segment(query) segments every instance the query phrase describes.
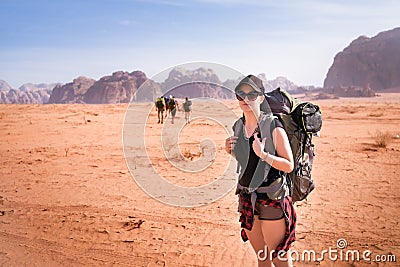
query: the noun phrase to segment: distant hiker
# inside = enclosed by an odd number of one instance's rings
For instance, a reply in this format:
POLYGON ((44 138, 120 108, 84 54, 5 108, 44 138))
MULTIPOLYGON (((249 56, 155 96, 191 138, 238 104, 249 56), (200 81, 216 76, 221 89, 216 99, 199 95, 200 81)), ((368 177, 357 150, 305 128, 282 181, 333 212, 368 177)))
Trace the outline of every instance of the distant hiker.
POLYGON ((172 95, 169 95, 167 98, 165 95, 164 99, 165 103, 165 118, 167 118, 168 114, 172 111, 169 109, 169 105, 172 98, 172 95))
POLYGON ((163 119, 164 119, 163 115, 165 107, 165 101, 163 96, 157 98, 155 102, 156 110, 157 108, 158 118, 158 123, 163 123, 163 119))
POLYGON ((234 90, 241 109, 243 113, 243 117, 237 120, 233 126, 234 136, 227 138, 225 144, 225 150, 237 160, 240 171, 236 192, 239 197, 239 207, 241 227, 243 228, 241 233, 243 241, 249 240, 258 258, 258 266, 292 266, 289 250, 291 244, 295 239, 296 215, 283 172, 289 173, 293 170, 294 161, 288 137, 279 119, 273 116, 271 112, 261 112, 260 105, 264 99, 265 90, 261 80, 253 75, 249 75, 240 81, 234 90))
POLYGON ((190 118, 192 107, 192 101, 187 97, 185 97, 185 102, 183 104, 183 109, 185 113, 185 121, 186 123, 190 123, 190 118))
POLYGON ((174 120, 176 113, 178 107, 179 110, 178 102, 173 95, 172 97, 171 95, 171 98, 168 104, 168 108, 170 111, 172 116, 172 120, 171 123, 174 124, 174 120))

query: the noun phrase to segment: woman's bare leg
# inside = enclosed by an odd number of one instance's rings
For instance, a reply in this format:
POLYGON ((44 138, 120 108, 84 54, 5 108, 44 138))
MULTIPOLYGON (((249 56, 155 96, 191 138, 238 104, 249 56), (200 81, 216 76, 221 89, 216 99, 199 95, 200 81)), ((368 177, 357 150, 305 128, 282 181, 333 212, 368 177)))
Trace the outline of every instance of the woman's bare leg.
MULTIPOLYGON (((285 218, 278 220, 260 220, 261 227, 263 236, 264 237, 264 241, 267 245, 269 251, 274 250, 283 239, 286 231, 285 218)), ((277 256, 273 261, 273 262, 276 267, 291 267, 292 265, 291 259, 287 253, 284 260, 279 260, 277 256)))
POLYGON ((274 266, 272 265, 267 251, 265 251, 266 247, 266 243, 265 243, 261 227, 261 223, 256 214, 254 217, 254 221, 253 226, 251 231, 249 231, 245 229, 245 231, 254 250, 257 256, 258 262, 258 266, 261 267, 270 267, 274 266))

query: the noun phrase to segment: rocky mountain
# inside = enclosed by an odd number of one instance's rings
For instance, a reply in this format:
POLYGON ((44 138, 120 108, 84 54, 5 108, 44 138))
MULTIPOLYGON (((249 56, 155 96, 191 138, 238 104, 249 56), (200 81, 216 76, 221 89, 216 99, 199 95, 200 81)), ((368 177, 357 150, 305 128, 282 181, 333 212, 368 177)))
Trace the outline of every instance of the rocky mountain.
POLYGON ((0 91, 8 91, 12 89, 10 85, 5 81, 4 80, 0 80, 0 91))
POLYGON ((28 92, 17 90, 19 89, 12 89, 8 91, 0 91, 0 104, 40 104, 47 103, 50 97, 51 91, 52 90, 44 89, 45 90, 27 91, 28 92))
POLYGON ((143 82, 133 96, 133 101, 147 102, 151 102, 155 100, 158 97, 162 95, 160 84, 150 79, 148 79, 144 82, 143 82))
MULTIPOLYGON (((83 103, 96 104, 119 103, 127 103, 132 99, 135 101, 152 101, 161 95, 173 95, 178 98, 183 98, 187 96, 191 98, 206 97, 221 99, 231 99, 235 97, 233 93, 234 88, 242 77, 239 77, 235 80, 229 80, 222 82, 218 76, 212 69, 200 68, 193 70, 189 70, 181 68, 175 68, 170 71, 169 75, 165 81, 159 84, 146 77, 145 73, 139 71, 135 71, 131 73, 120 71, 115 72, 111 75, 102 77, 97 81, 93 79, 85 77, 78 77, 71 82, 63 85, 57 84, 54 88, 47 103, 83 103)), ((290 81, 282 76, 270 81, 265 81, 266 88, 271 90, 280 87, 287 90, 292 90, 298 87, 290 81)), ((265 73, 259 76, 265 80, 265 73)))
POLYGON ((51 90, 55 84, 25 84, 18 89, 14 89, 10 86, 4 81, 0 80, 0 103, 7 104, 42 104, 47 102, 50 98, 51 90))
POLYGON ((161 84, 161 89, 164 95, 172 95, 178 98, 183 98, 187 96, 191 98, 205 97, 223 99, 229 99, 233 98, 232 90, 225 86, 220 80, 216 73, 212 69, 200 68, 193 70, 189 70, 181 68, 175 68, 170 71, 168 78, 161 84))
POLYGON ((122 71, 118 71, 109 76, 105 76, 100 79, 93 84, 87 91, 84 97, 84 102, 92 104, 115 103, 129 103, 134 94, 142 83, 147 80, 146 76, 143 72, 139 71, 135 71, 131 73, 126 72, 122 71))
POLYGON ((121 71, 117 71, 108 76, 104 76, 97 81, 93 79, 85 77, 78 77, 71 82, 64 85, 59 85, 54 88, 48 103, 80 103, 99 104, 122 103, 128 103, 132 98, 137 101, 152 101, 162 93, 158 84, 148 79, 144 73, 140 71, 127 72, 121 71))
POLYGON ((289 80, 285 77, 280 76, 272 80, 268 80, 264 82, 264 86, 267 92, 275 89, 279 87, 289 92, 293 92, 297 90, 298 86, 289 80))
POLYGON ((28 83, 26 83, 24 84, 18 88, 21 91, 27 92, 30 91, 50 90, 51 90, 56 86, 60 84, 58 83, 52 83, 48 84, 44 83, 36 84, 28 83))
POLYGON ((395 29, 383 32, 371 38, 365 36, 361 36, 351 42, 349 46, 335 56, 334 61, 327 74, 324 84, 324 88, 342 88, 354 86, 363 88, 368 85, 374 90, 379 91, 400 86, 400 27, 395 29))
POLYGON ((85 94, 88 90, 96 81, 93 79, 81 76, 71 82, 64 85, 58 84, 60 85, 55 86, 51 94, 50 98, 48 102, 49 104, 58 103, 85 103, 83 99, 85 94))

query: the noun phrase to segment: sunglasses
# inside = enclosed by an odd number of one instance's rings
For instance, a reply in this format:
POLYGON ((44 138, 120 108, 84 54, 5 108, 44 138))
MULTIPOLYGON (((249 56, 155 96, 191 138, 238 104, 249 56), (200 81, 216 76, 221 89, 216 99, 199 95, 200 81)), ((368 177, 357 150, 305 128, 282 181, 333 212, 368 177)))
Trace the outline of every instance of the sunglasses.
POLYGON ((240 101, 244 101, 245 97, 246 99, 246 96, 249 101, 253 101, 257 99, 256 98, 261 94, 255 91, 253 91, 249 93, 245 93, 242 91, 237 91, 236 94, 236 98, 240 101))

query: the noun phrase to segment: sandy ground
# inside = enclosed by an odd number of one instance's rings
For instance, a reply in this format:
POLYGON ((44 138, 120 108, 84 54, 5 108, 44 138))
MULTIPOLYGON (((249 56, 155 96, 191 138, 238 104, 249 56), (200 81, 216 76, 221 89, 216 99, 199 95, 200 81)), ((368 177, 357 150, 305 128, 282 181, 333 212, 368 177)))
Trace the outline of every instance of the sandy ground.
MULTIPOLYGON (((146 194, 133 179, 125 161, 122 137, 124 118, 128 105, 0 105, 0 266, 256 266, 256 257, 249 243, 244 243, 240 240, 236 197, 233 190, 211 204, 186 208, 167 205, 146 194)), ((321 137, 314 139, 316 156, 313 173, 317 186, 307 201, 296 204, 298 217, 297 240, 292 249, 300 254, 305 250, 313 250, 320 255, 323 250, 336 249, 338 257, 350 250, 370 251, 372 260, 378 255, 397 258, 397 263, 384 263, 360 261, 330 260, 326 254, 323 261, 295 261, 294 266, 400 266, 400 232, 399 228, 400 188, 400 139, 394 137, 400 134, 400 94, 383 94, 378 98, 324 100, 314 101, 322 107, 324 122, 321 137), (390 133, 387 148, 379 147, 375 144, 377 130, 390 133), (347 247, 339 250, 336 243, 338 239, 346 239, 347 247)), ((168 149, 163 151, 160 139, 163 132, 178 128, 184 122, 183 113, 178 113, 174 126, 168 118, 164 125, 157 124, 156 112, 152 111, 143 132, 140 127, 140 120, 136 121, 139 130, 130 132, 129 140, 145 140, 150 165, 138 157, 128 157, 127 162, 136 167, 130 171, 144 179, 154 171, 175 184, 193 187, 211 183, 227 172, 233 182, 236 178, 229 157, 223 150, 223 141, 227 135, 223 128, 234 122, 221 124, 205 119, 196 120, 182 129, 178 142, 181 153, 168 149), (174 164, 183 164, 183 170, 193 163, 202 166, 201 153, 213 156, 202 172, 186 172, 178 169, 174 164), (203 138, 212 138, 215 146, 198 146, 203 138), (169 152, 169 161, 164 155, 169 152)), ((209 110, 216 116, 224 117, 226 110, 239 112, 235 102, 228 103, 226 108, 210 107, 205 102, 194 104, 194 111, 209 110)), ((151 108, 151 104, 136 104, 135 113, 145 115, 151 108)), ((136 151, 134 142, 125 148, 125 152, 136 151)), ((164 142, 164 147, 173 144, 173 139, 164 142)))

